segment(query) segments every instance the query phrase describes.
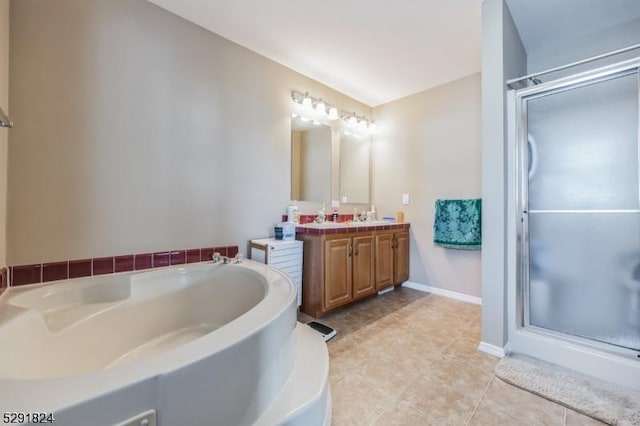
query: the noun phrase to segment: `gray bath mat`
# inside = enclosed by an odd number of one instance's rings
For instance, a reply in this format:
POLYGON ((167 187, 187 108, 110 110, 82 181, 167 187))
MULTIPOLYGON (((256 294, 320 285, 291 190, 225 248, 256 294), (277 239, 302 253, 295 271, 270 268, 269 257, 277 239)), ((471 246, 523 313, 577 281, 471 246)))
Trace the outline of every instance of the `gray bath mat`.
POLYGON ((589 416, 609 424, 622 426, 631 425, 640 425, 640 394, 630 390, 621 389, 603 381, 536 359, 521 355, 513 354, 503 358, 495 369, 496 376, 506 382, 589 416))

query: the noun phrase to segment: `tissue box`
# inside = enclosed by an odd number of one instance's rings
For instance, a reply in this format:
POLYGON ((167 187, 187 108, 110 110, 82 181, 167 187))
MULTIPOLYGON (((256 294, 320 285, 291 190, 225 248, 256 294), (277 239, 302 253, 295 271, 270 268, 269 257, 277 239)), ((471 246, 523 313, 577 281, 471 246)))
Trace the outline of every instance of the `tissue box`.
POLYGON ((283 240, 295 240, 296 228, 296 227, 295 223, 285 222, 286 223, 282 223, 283 233, 283 240))
POLYGON ((295 224, 288 222, 284 222, 276 225, 274 229, 275 229, 275 240, 295 240, 295 224))

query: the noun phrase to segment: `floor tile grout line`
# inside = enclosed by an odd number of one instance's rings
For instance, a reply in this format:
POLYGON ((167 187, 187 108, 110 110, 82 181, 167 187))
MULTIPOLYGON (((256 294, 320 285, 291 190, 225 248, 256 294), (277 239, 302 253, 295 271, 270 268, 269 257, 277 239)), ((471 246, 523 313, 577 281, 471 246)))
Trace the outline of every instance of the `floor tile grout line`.
POLYGON ((465 422, 465 426, 469 425, 470 422, 473 417, 477 411, 478 408, 480 404, 486 395, 491 384, 494 380, 496 376, 494 374, 489 381, 485 387, 485 388, 482 394, 475 405, 474 408, 468 417, 465 422))
POLYGON ((398 394, 398 396, 393 399, 386 404, 384 408, 378 415, 370 425, 372 425, 395 403, 397 403, 400 398, 405 391, 422 376, 422 372, 421 372, 406 384, 398 394))
POLYGON ((357 364, 347 370, 339 379, 334 382, 334 384, 337 383, 342 380, 348 375, 350 374, 354 371, 360 366, 370 359, 382 352, 382 349, 377 349, 379 350, 374 351, 357 364))
MULTIPOLYGON (((384 307, 386 314, 380 317, 358 322, 352 327, 342 328, 349 332, 341 336, 340 340, 354 337, 354 342, 348 341, 344 348, 336 348, 341 353, 348 354, 359 346, 366 345, 364 357, 346 369, 338 376, 334 376, 335 381, 330 386, 340 384, 358 372, 362 365, 376 358, 381 354, 386 354, 384 348, 374 343, 379 340, 371 336, 379 332, 383 332, 390 327, 400 327, 397 331, 402 333, 383 337, 380 341, 392 345, 404 339, 405 335, 409 337, 413 336, 420 340, 429 340, 429 335, 421 336, 421 332, 426 324, 425 333, 429 334, 432 325, 430 321, 424 322, 425 318, 430 319, 436 317, 445 322, 457 321, 462 330, 450 339, 435 344, 439 351, 430 355, 425 352, 427 359, 423 359, 417 364, 411 362, 405 365, 419 365, 419 371, 413 378, 408 373, 409 379, 404 385, 399 387, 393 398, 385 399, 385 403, 381 404, 381 410, 375 417, 371 423, 378 422, 382 416, 401 401, 404 393, 422 377, 428 372, 430 368, 448 353, 456 353, 456 343, 470 339, 479 331, 474 329, 479 327, 478 319, 465 311, 462 316, 455 316, 447 304, 440 306, 441 298, 433 297, 421 297, 405 304, 404 301, 399 307, 392 303, 384 307), (426 311, 430 314, 425 317, 426 311)), ((345 315, 335 318, 336 326, 341 326, 356 320, 359 315, 363 315, 365 311, 361 310, 352 315, 345 315)), ((485 397, 488 387, 493 381, 495 376, 491 376, 479 399, 473 408, 467 422, 474 416, 480 403, 485 397)), ((329 323, 331 318, 326 318, 329 323)))

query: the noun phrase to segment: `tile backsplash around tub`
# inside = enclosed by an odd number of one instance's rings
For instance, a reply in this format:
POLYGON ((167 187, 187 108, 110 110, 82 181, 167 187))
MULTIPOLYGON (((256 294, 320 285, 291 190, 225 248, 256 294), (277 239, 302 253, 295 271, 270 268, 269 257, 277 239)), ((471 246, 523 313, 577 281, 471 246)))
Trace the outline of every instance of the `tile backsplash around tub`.
POLYGON ((90 276, 155 268, 167 266, 192 263, 211 260, 215 251, 224 256, 234 257, 238 252, 238 246, 219 246, 213 247, 166 251, 150 253, 142 253, 56 262, 37 264, 11 266, 0 270, 0 294, 9 284, 9 277, 11 286, 23 285, 90 276))

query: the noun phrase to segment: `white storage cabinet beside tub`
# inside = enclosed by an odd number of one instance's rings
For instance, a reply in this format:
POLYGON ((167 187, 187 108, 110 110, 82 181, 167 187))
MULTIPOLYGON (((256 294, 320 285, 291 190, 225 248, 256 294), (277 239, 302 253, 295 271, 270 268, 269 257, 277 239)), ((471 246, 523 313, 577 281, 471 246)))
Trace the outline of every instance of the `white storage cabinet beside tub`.
POLYGON ((301 306, 302 296, 302 274, 303 252, 303 242, 296 240, 277 240, 273 238, 268 238, 264 239, 257 239, 251 240, 251 259, 258 262, 267 264, 288 274, 295 283, 297 290, 297 307, 301 306))

